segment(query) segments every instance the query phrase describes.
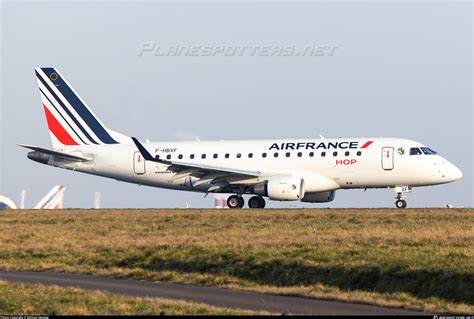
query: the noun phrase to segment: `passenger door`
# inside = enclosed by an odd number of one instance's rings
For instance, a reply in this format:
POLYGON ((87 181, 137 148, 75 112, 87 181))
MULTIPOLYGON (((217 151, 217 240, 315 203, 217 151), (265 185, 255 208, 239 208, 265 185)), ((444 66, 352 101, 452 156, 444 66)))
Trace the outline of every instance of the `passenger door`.
POLYGON ((393 170, 394 168, 394 148, 392 147, 383 147, 382 150, 382 168, 385 170, 393 170))
POLYGON ((145 165, 145 160, 140 153, 140 152, 136 151, 138 152, 134 152, 134 156, 133 167, 135 174, 140 175, 144 174, 146 172, 145 165))

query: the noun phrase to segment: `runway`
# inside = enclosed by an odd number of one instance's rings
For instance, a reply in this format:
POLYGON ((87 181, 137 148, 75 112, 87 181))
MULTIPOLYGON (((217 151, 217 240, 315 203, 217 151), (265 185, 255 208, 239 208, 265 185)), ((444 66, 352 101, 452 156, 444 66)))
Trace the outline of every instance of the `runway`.
POLYGON ((315 299, 250 292, 220 288, 189 285, 164 282, 155 282, 139 280, 110 278, 88 275, 42 272, 0 271, 0 279, 8 281, 33 284, 54 285, 65 287, 75 287, 92 290, 99 290, 117 294, 144 297, 154 297, 170 299, 175 299, 207 304, 220 307, 235 308, 293 314, 334 315, 426 315, 426 313, 392 308, 315 299))

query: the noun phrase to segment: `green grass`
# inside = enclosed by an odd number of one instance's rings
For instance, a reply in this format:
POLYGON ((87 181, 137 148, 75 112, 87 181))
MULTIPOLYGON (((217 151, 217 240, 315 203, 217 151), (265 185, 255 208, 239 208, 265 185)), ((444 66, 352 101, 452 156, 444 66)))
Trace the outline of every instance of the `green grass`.
POLYGON ((0 269, 48 270, 109 275, 219 286, 375 304, 433 311, 474 312, 474 209, 367 210, 296 210, 247 210, 243 211, 215 210, 118 210, 42 212, 34 211, 0 213, 0 242, 4 248, 0 252, 0 269))
POLYGON ((103 292, 83 290, 76 288, 64 288, 53 286, 14 284, 0 281, 0 313, 4 315, 10 314, 19 315, 94 315, 158 315, 163 313, 167 315, 261 315, 269 313, 212 307, 207 305, 155 298, 142 298, 121 296, 103 292))

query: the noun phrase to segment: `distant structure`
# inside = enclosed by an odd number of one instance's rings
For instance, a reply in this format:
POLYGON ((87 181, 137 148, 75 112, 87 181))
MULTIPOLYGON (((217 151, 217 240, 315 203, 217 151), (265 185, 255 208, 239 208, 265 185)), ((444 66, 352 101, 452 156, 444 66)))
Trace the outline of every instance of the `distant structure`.
POLYGON ((24 209, 25 207, 26 194, 26 190, 22 190, 21 193, 20 198, 22 199, 20 200, 21 204, 20 205, 21 209, 24 209))
POLYGON ((446 204, 445 207, 448 208, 464 208, 464 206, 454 206, 450 204, 446 204))
POLYGON ((217 193, 214 196, 214 202, 215 200, 214 208, 220 209, 227 208, 228 208, 227 203, 227 198, 231 195, 227 194, 223 194, 217 193))
MULTIPOLYGON (((64 196, 65 187, 60 185, 55 185, 47 194, 47 195, 42 198, 34 208, 35 209, 57 209, 62 208, 64 196)), ((5 196, 0 195, 0 209, 18 209, 17 205, 15 204, 13 200, 5 196)), ((24 205, 26 196, 26 192, 24 189, 21 193, 21 203, 20 207, 24 209, 24 205)))
POLYGON ((94 195, 94 209, 98 209, 100 208, 101 194, 100 192, 95 192, 94 195))

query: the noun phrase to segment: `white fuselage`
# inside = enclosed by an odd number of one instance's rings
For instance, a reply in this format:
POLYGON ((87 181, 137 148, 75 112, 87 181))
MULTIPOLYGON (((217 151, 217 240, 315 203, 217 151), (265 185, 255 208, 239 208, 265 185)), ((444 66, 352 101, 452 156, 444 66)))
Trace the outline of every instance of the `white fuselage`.
MULTIPOLYGON (((353 138, 319 139, 307 140, 206 141, 143 143, 148 151, 161 159, 226 168, 257 171, 262 172, 262 176, 235 179, 235 184, 253 184, 264 181, 272 176, 295 176, 303 178, 307 193, 356 188, 383 188, 401 186, 423 186, 447 183, 461 178, 462 174, 459 169, 439 155, 410 155, 410 148, 423 147, 420 143, 405 139, 385 138, 353 138), (369 141, 373 142, 365 148, 361 148, 369 141)), ((167 169, 168 165, 144 160, 134 144, 117 144, 113 145, 83 146, 69 146, 57 150, 80 156, 92 158, 91 162, 77 163, 57 162, 47 164, 142 185, 179 190, 207 192, 214 179, 206 176, 210 183, 202 182, 199 177, 188 175, 184 172, 177 173, 167 169)))
POLYGON ((244 207, 243 194, 253 194, 248 203, 250 208, 265 208, 264 196, 274 200, 298 200, 317 203, 332 201, 337 189, 394 187, 397 195, 396 207, 405 208, 407 203, 402 198, 404 192, 410 191, 411 187, 432 185, 452 182, 462 177, 460 170, 429 148, 411 140, 388 138, 352 138, 293 140, 272 140, 142 143, 134 137, 129 137, 108 128, 97 118, 85 102, 54 67, 39 67, 35 69, 42 104, 54 150, 33 145, 19 144, 34 151, 28 153, 28 158, 41 163, 137 184, 170 189, 211 193, 234 193, 226 199, 230 208, 244 207))

